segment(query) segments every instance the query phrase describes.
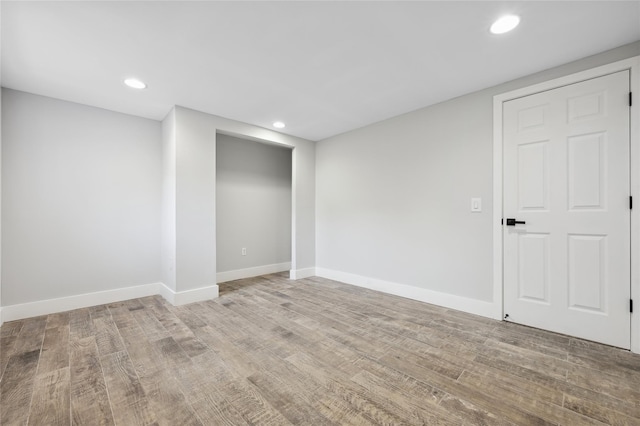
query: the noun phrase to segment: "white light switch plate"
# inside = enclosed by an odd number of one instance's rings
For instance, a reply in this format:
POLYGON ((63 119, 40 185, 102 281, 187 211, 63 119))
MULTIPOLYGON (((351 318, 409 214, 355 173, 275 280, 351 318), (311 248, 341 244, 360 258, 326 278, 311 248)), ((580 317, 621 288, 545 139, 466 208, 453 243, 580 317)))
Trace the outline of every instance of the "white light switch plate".
POLYGON ((471 212, 481 212, 482 210, 482 202, 481 198, 471 198, 471 212))

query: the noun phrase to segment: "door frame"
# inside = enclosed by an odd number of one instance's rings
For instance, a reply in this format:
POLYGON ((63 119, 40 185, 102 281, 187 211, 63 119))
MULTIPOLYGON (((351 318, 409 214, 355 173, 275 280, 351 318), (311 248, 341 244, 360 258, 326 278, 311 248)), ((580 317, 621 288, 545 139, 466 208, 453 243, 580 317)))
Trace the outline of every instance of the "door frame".
POLYGON ((503 245, 503 177, 503 104, 508 101, 621 71, 630 70, 630 89, 633 93, 633 104, 630 111, 630 192, 637 202, 635 207, 631 211, 631 298, 636 301, 636 307, 631 316, 631 352, 640 353, 640 213, 640 55, 594 68, 511 91, 494 96, 493 101, 493 261, 493 297, 495 308, 495 317, 501 320, 504 316, 504 285, 503 274, 504 268, 503 245))

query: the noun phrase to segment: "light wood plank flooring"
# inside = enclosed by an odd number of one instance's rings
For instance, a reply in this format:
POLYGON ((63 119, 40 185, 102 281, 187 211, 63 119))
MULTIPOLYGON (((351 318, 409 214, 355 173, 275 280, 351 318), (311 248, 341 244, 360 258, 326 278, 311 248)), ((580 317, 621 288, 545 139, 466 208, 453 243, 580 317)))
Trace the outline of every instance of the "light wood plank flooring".
POLYGON ((7 323, 1 327, 0 372, 0 424, 5 425, 286 425, 449 424, 480 425, 568 425, 595 424, 640 425, 640 356, 621 350, 526 327, 491 320, 318 278, 290 281, 280 273, 221 285, 221 298, 175 308, 157 296, 7 323))

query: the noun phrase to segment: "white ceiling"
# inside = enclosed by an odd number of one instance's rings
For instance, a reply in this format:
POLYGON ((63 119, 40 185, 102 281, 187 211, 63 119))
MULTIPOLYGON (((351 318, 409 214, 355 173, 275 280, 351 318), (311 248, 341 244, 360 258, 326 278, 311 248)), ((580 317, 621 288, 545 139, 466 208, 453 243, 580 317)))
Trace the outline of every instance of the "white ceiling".
POLYGON ((466 2, 444 1, 412 2, 181 2, 150 1, 142 2, 1 2, 2 86, 160 120, 175 104, 268 128, 278 119, 288 124, 283 132, 312 140, 317 140, 590 55, 640 39, 640 1, 570 1, 466 2), (522 17, 521 25, 507 35, 495 36, 487 31, 493 20, 505 13, 516 13, 522 17), (135 75, 149 85, 141 92, 123 86, 122 79, 135 75))

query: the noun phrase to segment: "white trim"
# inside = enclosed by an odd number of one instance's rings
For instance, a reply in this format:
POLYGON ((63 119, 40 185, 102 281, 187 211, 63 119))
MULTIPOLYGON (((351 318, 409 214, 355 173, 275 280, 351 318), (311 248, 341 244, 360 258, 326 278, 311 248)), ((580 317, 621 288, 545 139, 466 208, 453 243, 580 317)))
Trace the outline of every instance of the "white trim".
POLYGON ((430 290, 408 285, 389 282, 357 275, 323 268, 316 268, 316 275, 325 278, 365 288, 399 296, 444 307, 482 316, 494 319, 500 319, 500 317, 496 317, 494 303, 430 290))
POLYGON ((2 322, 10 321, 50 314, 83 308, 159 294, 159 290, 163 283, 152 283, 148 284, 84 294, 12 305, 2 307, 2 322))
POLYGON ((291 262, 286 262, 284 263, 265 265, 243 269, 221 272, 217 272, 217 283, 221 283, 234 280, 254 277, 269 274, 281 272, 289 270, 291 267, 291 262))
POLYGON ((219 289, 218 284, 214 285, 195 289, 176 292, 160 282, 157 295, 158 293, 166 300, 174 306, 178 306, 216 298, 219 296, 219 289))
POLYGON ((298 209, 296 208, 297 202, 297 181, 296 177, 298 173, 298 162, 297 157, 299 153, 298 149, 294 147, 291 152, 291 225, 291 261, 288 269, 295 269, 297 265, 298 252, 297 247, 298 247, 297 240, 297 221, 298 209))
MULTIPOLYGON (((630 123, 631 127, 630 132, 631 141, 630 152, 631 184, 630 188, 632 196, 637 200, 640 200, 640 109, 639 105, 640 95, 640 56, 631 59, 631 75, 630 80, 631 90, 633 94, 633 104, 631 108, 630 123)), ((640 209, 636 207, 631 212, 631 298, 636 301, 636 307, 640 302, 640 209)), ((631 351, 635 353, 640 353, 640 313, 637 308, 631 315, 631 351)))
POLYGON ((97 292, 58 298, 0 307, 0 323, 50 314, 138 298, 156 295, 160 295, 170 303, 175 306, 211 299, 218 297, 218 289, 217 285, 179 292, 174 291, 161 282, 97 292))
POLYGON ((167 301, 173 305, 174 305, 175 295, 176 293, 164 283, 159 283, 158 290, 158 294, 164 298, 167 301))
MULTIPOLYGON (((507 101, 545 91, 625 70, 630 70, 631 76, 631 90, 634 94, 634 104, 631 110, 630 122, 631 164, 631 194, 636 200, 640 199, 640 55, 609 64, 494 96, 493 107, 493 161, 493 245, 494 307, 495 314, 502 318, 503 308, 503 246, 501 221, 503 213, 503 149, 502 130, 503 104, 507 101)), ((640 208, 634 208, 631 213, 631 296, 640 306, 640 231, 640 208)), ((640 309, 636 310, 631 316, 631 352, 640 353, 640 309)))
POLYGON ((292 269, 288 272, 290 272, 290 279, 295 280, 316 276, 316 268, 312 267, 312 268, 297 269, 292 269))
POLYGON ((494 135, 493 148, 493 216, 492 220, 493 226, 493 277, 494 281, 493 290, 493 300, 495 308, 495 315, 502 319, 504 315, 503 304, 503 243, 502 239, 503 199, 503 164, 502 131, 502 113, 503 101, 497 101, 498 96, 494 96, 493 119, 493 131, 494 135))

